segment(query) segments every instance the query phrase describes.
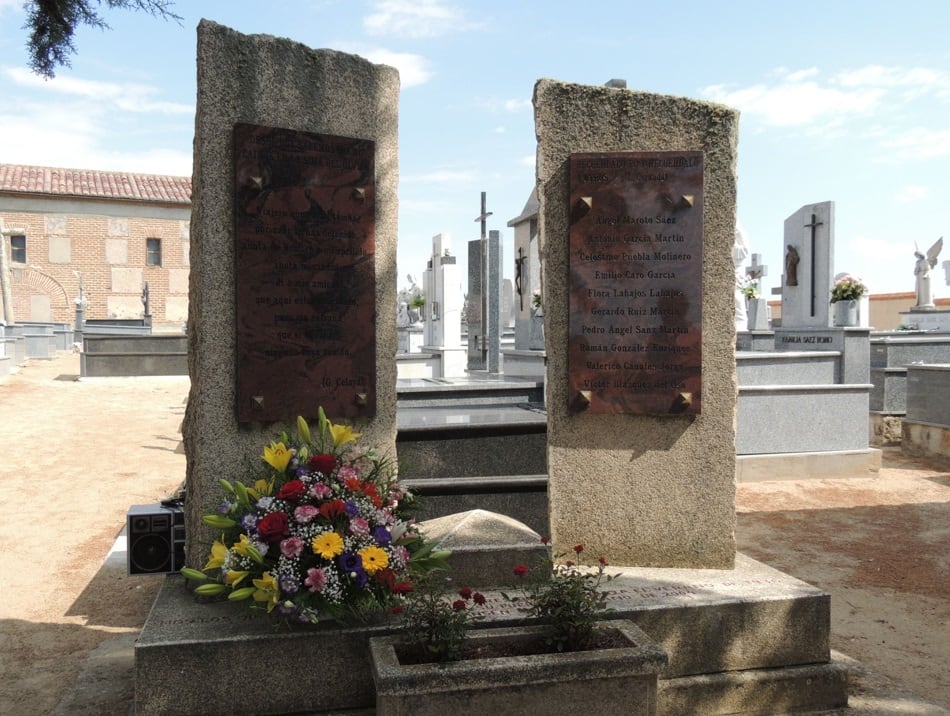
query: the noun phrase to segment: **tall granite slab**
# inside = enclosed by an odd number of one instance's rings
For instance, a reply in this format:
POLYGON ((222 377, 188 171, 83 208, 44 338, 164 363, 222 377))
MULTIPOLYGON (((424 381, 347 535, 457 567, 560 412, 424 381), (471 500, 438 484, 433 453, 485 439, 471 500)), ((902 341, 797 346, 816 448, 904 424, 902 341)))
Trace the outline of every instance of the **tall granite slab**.
MULTIPOLYGON (((545 326, 548 358, 547 385, 549 490, 552 540, 558 552, 579 544, 615 564, 635 566, 731 568, 735 557, 735 435, 736 391, 733 242, 735 229, 737 112, 722 105, 619 89, 570 84, 544 79, 537 83, 534 90, 542 270, 545 281, 545 326), (569 166, 572 153, 650 152, 701 153, 704 167, 701 235, 701 286, 701 365, 698 373, 703 412, 660 415, 584 412, 569 393, 569 368, 570 238, 572 212, 584 210, 583 201, 569 207, 569 166)), ((687 212, 688 196, 667 192, 670 207, 687 212)), ((663 185, 665 170, 644 173, 644 180, 663 185)), ((638 251, 665 251, 650 235, 638 251)), ((656 269, 669 273, 661 257, 656 269)), ((622 237, 639 231, 610 232, 622 237)), ((674 168, 667 177, 676 184, 674 168)), ((630 289, 644 288, 633 280, 630 289)))
POLYGON ((487 318, 484 311, 483 280, 484 275, 483 260, 483 246, 480 240, 468 241, 468 272, 467 315, 467 370, 484 370, 487 366, 487 318))
MULTIPOLYGON (((187 557, 190 566, 201 566, 211 535, 199 517, 217 501, 219 476, 240 474, 259 457, 262 445, 274 435, 275 423, 239 422, 236 407, 237 352, 236 347, 236 211, 234 131, 239 122, 294 131, 364 140, 375 143, 374 287, 376 316, 390 316, 396 295, 397 158, 399 77, 396 69, 371 63, 362 58, 330 50, 314 50, 296 42, 264 35, 245 35, 204 19, 198 26, 196 130, 192 205, 189 331, 189 368, 191 387, 183 430, 187 459, 188 498, 186 511, 187 557)), ((373 329, 376 353, 375 415, 359 423, 365 440, 384 454, 395 452, 396 415, 396 331, 394 321, 377 320, 373 329)))
POLYGON ((805 327, 828 327, 832 325, 832 316, 830 308, 830 293, 834 283, 834 202, 826 201, 802 207, 785 220, 784 227, 784 271, 782 279, 782 326, 794 328, 805 327))
POLYGON ((488 238, 488 260, 486 276, 488 318, 487 338, 488 342, 487 357, 487 369, 489 373, 500 373, 500 349, 503 326, 502 321, 502 273, 501 236, 498 230, 490 230, 488 238))

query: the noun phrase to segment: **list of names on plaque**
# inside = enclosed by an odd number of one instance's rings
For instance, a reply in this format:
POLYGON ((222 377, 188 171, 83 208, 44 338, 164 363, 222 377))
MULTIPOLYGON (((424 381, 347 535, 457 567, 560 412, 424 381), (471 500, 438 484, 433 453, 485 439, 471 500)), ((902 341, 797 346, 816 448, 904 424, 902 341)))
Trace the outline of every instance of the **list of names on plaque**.
POLYGON ((701 413, 702 389, 702 314, 703 156, 701 152, 620 152, 571 154, 570 158, 569 377, 571 409, 575 411, 657 415, 701 413))
POLYGON ((375 145, 373 141, 238 123, 234 131, 237 412, 239 422, 291 420, 298 416, 313 417, 321 406, 332 417, 368 417, 376 414, 375 286, 375 145))

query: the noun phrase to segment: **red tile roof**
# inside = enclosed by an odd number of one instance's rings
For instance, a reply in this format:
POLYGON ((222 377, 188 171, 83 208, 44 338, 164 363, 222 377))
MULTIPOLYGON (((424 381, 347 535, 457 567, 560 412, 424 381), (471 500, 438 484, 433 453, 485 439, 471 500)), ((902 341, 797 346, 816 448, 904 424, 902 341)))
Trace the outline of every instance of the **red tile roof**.
POLYGON ((112 199, 132 201, 183 204, 191 204, 191 177, 138 174, 132 173, 0 164, 0 192, 7 192, 90 198, 112 199))

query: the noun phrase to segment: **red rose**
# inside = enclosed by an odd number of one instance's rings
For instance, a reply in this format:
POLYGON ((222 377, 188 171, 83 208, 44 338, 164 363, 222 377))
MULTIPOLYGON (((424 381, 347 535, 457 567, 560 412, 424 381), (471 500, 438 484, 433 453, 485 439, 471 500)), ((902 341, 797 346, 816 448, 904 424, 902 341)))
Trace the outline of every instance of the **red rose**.
POLYGON ((472 597, 474 602, 478 605, 484 605, 487 601, 486 597, 480 592, 475 592, 472 597))
POLYGON ((606 566, 607 564, 606 559, 602 556, 598 558, 598 562, 603 566, 606 566))
POLYGON ((264 517, 258 524, 258 533, 266 542, 273 543, 279 542, 285 537, 289 536, 288 519, 287 515, 283 512, 274 512, 264 517))
POLYGON ((302 498, 306 491, 306 487, 303 482, 298 479, 294 479, 284 484, 280 489, 277 496, 280 499, 292 502, 298 501, 302 498))
POLYGON ((330 475, 338 463, 337 459, 334 455, 328 454, 317 454, 310 457, 309 464, 314 471, 319 472, 326 476, 330 475))
POLYGON ((460 599, 453 601, 452 608, 457 611, 461 611, 466 609, 466 602, 460 599))
POLYGON ((525 576, 529 572, 529 568, 527 566, 519 564, 513 568, 513 573, 518 577, 525 576))
POLYGON ((573 551, 578 554, 580 554, 583 550, 584 549, 583 545, 576 545, 573 547, 573 551))
POLYGON ((542 536, 544 537, 541 537, 541 542, 546 545, 549 543, 550 539, 550 538, 546 536, 542 536))
POLYGON ((413 588, 411 584, 407 582, 399 582, 394 584, 391 590, 393 594, 405 594, 413 591, 413 588))
POLYGON ((472 590, 468 587, 462 587, 458 592, 459 596, 466 600, 472 598, 472 590))

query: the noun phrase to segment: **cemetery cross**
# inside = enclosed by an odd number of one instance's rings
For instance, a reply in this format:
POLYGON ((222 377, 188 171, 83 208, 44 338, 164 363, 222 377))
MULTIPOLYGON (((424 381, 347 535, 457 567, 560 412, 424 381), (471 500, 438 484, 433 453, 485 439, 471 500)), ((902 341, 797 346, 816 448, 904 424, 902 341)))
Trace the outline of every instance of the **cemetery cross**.
POLYGON ((817 220, 816 214, 812 213, 810 223, 805 225, 806 228, 811 228, 811 262, 810 271, 811 293, 810 314, 813 318, 816 314, 816 283, 815 279, 816 265, 816 237, 817 227, 824 223, 817 220))
POLYGON ((487 233, 487 218, 494 213, 486 211, 486 192, 482 191, 481 196, 481 214, 474 219, 481 224, 480 238, 481 254, 482 258, 481 275, 482 294, 481 298, 482 306, 482 326, 481 347, 483 360, 487 351, 488 317, 488 287, 487 276, 488 256, 487 233))

